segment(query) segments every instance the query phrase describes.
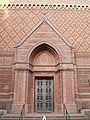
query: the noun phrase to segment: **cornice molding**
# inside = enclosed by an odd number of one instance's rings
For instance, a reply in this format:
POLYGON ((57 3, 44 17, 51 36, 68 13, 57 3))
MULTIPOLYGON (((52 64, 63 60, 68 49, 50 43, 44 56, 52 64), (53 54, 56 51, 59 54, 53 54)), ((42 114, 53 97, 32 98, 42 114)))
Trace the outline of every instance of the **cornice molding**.
POLYGON ((88 5, 70 5, 56 4, 24 4, 26 3, 22 4, 17 4, 13 3, 15 4, 9 3, 11 4, 0 4, 0 9, 23 9, 24 8, 29 9, 33 8, 33 9, 37 8, 48 9, 69 9, 82 10, 90 10, 90 6, 88 5))

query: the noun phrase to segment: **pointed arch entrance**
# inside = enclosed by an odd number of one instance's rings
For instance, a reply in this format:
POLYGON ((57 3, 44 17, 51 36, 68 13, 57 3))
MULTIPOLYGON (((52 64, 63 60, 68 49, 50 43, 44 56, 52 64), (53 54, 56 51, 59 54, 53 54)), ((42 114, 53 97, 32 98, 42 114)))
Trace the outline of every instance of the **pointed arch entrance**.
POLYGON ((30 73, 31 75, 29 76, 32 76, 32 80, 31 79, 30 82, 32 81, 33 86, 33 91, 30 88, 32 87, 29 86, 28 90, 33 92, 30 92, 33 93, 34 98, 32 99, 28 99, 31 101, 27 101, 33 103, 32 105, 31 105, 34 111, 32 112, 55 112, 57 108, 56 107, 56 96, 57 92, 55 91, 57 91, 56 87, 58 82, 57 81, 61 79, 57 77, 57 66, 59 63, 60 62, 58 53, 56 51, 53 47, 49 45, 44 43, 45 44, 42 44, 36 47, 32 52, 30 56, 30 64, 32 67, 32 69, 30 73))
MULTIPOLYGON (((13 113, 20 113, 20 112, 22 108, 23 104, 25 104, 25 113, 34 113, 40 111, 41 109, 42 108, 42 112, 48 110, 43 108, 45 108, 45 107, 39 107, 39 110, 36 104, 35 103, 39 104, 36 101, 37 97, 35 97, 37 93, 38 89, 37 87, 37 91, 35 86, 37 81, 42 79, 42 81, 47 81, 51 80, 54 81, 50 84, 53 84, 53 96, 50 96, 54 99, 53 100, 51 104, 53 104, 53 109, 46 107, 49 109, 50 112, 59 113, 63 113, 63 103, 67 105, 67 108, 70 113, 75 113, 77 112, 76 108, 75 99, 76 90, 77 86, 75 81, 76 79, 76 71, 74 54, 74 50, 69 43, 54 27, 49 21, 41 21, 26 37, 22 40, 20 44, 18 44, 15 48, 15 54, 14 59, 15 61, 14 65, 15 75, 14 94, 14 100, 12 108, 13 113)), ((43 93, 45 94, 44 97, 47 93, 43 93)), ((45 104, 43 101, 44 105, 45 106, 45 104)), ((46 103, 48 104, 47 106, 50 104, 46 103)), ((50 102, 52 101, 47 101, 50 102)))

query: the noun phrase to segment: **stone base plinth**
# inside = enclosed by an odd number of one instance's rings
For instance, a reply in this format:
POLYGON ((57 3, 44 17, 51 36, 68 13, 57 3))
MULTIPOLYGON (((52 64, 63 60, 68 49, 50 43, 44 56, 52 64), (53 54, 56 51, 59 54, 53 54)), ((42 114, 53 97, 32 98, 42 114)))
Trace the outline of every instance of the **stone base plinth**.
POLYGON ((68 112, 71 113, 78 113, 77 109, 76 104, 65 104, 68 112))
POLYGON ((12 107, 12 113, 16 114, 20 114, 23 106, 23 104, 13 104, 12 107))

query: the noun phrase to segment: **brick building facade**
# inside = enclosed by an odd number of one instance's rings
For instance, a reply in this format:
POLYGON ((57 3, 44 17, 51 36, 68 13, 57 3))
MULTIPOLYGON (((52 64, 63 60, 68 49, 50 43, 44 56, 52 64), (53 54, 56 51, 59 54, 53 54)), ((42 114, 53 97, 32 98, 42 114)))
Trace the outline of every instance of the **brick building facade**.
POLYGON ((0 100, 1 106, 0 104, 1 109, 4 108, 10 110, 15 113, 19 113, 21 110, 23 104, 25 104, 25 112, 27 113, 46 112, 63 113, 63 104, 66 104, 68 111, 72 113, 76 113, 80 110, 86 108, 90 108, 90 10, 89 6, 65 5, 46 5, 40 4, 20 4, 1 4, 0 7, 0 100), (11 101, 13 106, 10 108, 11 101))

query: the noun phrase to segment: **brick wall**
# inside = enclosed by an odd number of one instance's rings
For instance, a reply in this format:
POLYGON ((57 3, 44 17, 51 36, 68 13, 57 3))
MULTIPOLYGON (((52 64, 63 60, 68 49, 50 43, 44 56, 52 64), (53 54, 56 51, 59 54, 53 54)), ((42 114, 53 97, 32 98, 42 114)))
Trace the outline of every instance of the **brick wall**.
MULTIPOLYGON (((78 94, 80 99, 90 99, 90 88, 88 84, 88 79, 90 79, 90 59, 89 55, 90 49, 90 12, 89 10, 67 9, 43 9, 45 8, 39 9, 35 8, 34 10, 33 8, 27 9, 29 8, 23 9, 15 9, 9 8, 11 9, 0 9, 0 99, 6 99, 10 98, 11 94, 14 90, 14 72, 13 65, 14 59, 13 61, 14 53, 14 47, 32 31, 42 19, 48 19, 50 22, 54 27, 56 29, 64 36, 66 40, 70 42, 70 44, 74 47, 74 51, 76 54, 76 58, 77 74, 78 94)), ((39 31, 38 36, 36 36, 33 36, 36 38, 32 38, 32 44, 38 41, 37 37, 41 37, 41 39, 44 37, 42 31, 41 32, 39 31)), ((42 28, 46 30, 46 34, 45 39, 50 37, 48 33, 47 34, 48 27, 46 27, 42 28)), ((51 34, 53 34, 52 39, 55 37, 54 33, 51 34)), ((59 41, 56 40, 56 44, 58 44, 59 41)), ((24 57, 22 59, 26 57, 24 55, 24 57)))

